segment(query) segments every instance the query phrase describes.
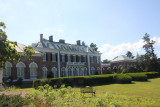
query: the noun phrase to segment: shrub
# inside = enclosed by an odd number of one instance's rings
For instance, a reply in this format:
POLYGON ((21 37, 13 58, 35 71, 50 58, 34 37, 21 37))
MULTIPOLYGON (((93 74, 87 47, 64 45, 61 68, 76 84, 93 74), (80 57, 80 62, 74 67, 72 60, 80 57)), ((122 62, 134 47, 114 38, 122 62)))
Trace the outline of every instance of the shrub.
POLYGON ((105 84, 112 83, 113 81, 113 74, 110 74, 106 75, 100 75, 84 76, 68 77, 55 78, 45 79, 39 80, 41 79, 37 79, 33 81, 33 86, 36 90, 38 87, 38 86, 42 86, 46 84, 48 84, 53 87, 56 85, 58 88, 63 84, 65 84, 65 86, 80 87, 89 86, 96 85, 105 84))
POLYGON ((43 81, 39 79, 35 79, 34 81, 33 79, 33 86, 36 90, 38 87, 38 86, 42 86, 42 85, 41 81, 43 81))
POLYGON ((20 95, 6 95, 2 94, 1 96, 0 94, 0 107, 23 107, 26 103, 27 105, 27 101, 24 97, 23 99, 20 95))
POLYGON ((144 72, 147 76, 148 79, 153 78, 159 77, 159 73, 157 72, 144 72))
POLYGON ((15 86, 22 87, 23 83, 22 81, 24 80, 21 78, 19 78, 14 84, 15 86))
POLYGON ((133 67, 129 67, 131 68, 123 69, 122 73, 135 73, 139 71, 135 68, 133 67))
POLYGON ((147 75, 144 73, 127 73, 127 75, 131 76, 133 81, 147 81, 147 75))
POLYGON ((124 74, 114 74, 114 81, 117 83, 124 83, 122 84, 127 83, 131 83, 132 79, 132 77, 128 75, 124 74))

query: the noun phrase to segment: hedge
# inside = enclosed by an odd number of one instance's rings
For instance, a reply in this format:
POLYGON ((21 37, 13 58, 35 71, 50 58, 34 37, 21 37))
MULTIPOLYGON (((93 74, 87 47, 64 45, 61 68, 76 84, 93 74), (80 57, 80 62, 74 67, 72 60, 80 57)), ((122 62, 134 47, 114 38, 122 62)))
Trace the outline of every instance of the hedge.
MULTIPOLYGON (((42 86, 46 84, 48 84, 53 87, 56 85, 58 88, 63 84, 67 85, 65 86, 80 87, 89 86, 100 85, 109 84, 114 82, 116 80, 114 79, 113 79, 115 75, 116 74, 107 74, 105 75, 99 75, 83 76, 67 77, 56 78, 42 79, 37 79, 33 81, 33 86, 34 88, 38 88, 38 86, 42 86)), ((126 82, 121 82, 124 83, 126 82)), ((125 75, 124 73, 123 75, 125 75)), ((123 79, 125 78, 121 78, 123 79)), ((123 81, 125 80, 121 80, 123 81)), ((129 83, 128 81, 127 83, 129 83)))
POLYGON ((157 72, 153 72, 155 71, 151 72, 144 72, 147 76, 148 79, 152 78, 156 78, 159 77, 159 73, 157 72))
POLYGON ((118 74, 111 74, 99 75, 83 76, 67 77, 56 78, 42 79, 37 79, 33 81, 33 86, 34 88, 38 88, 38 86, 45 86, 43 85, 48 84, 53 87, 56 85, 58 88, 63 84, 65 84, 67 86, 78 87, 91 86, 98 85, 102 85, 114 83, 131 83, 132 79, 134 81, 147 81, 148 78, 154 78, 159 76, 158 73, 159 72, 143 72, 139 73, 134 73, 118 74))
POLYGON ((144 73, 127 73, 125 74, 131 76, 133 81, 147 81, 147 75, 144 73))
POLYGON ((114 77, 114 81, 117 83, 123 83, 121 84, 127 83, 131 83, 132 79, 132 77, 128 75, 124 74, 115 74, 114 77))

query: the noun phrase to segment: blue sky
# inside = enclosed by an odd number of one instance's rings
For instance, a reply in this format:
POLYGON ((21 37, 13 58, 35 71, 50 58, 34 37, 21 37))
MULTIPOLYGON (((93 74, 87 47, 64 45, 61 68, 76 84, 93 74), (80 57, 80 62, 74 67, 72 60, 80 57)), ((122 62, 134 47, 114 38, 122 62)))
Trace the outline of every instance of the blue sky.
POLYGON ((124 54, 128 51, 133 52, 135 56, 137 53, 144 54, 142 47, 143 41, 141 40, 145 33, 149 33, 151 35, 150 38, 156 40, 155 50, 157 55, 160 56, 160 8, 160 0, 0 0, 0 21, 4 21, 7 27, 6 31, 9 38, 8 39, 12 41, 16 41, 22 44, 26 45, 30 45, 31 43, 38 42, 40 33, 43 33, 45 38, 47 38, 51 35, 53 35, 54 42, 60 39, 65 39, 65 42, 75 44, 77 40, 84 41, 88 45, 93 42, 97 45, 102 53, 102 60, 107 58, 111 60, 116 56, 124 54))

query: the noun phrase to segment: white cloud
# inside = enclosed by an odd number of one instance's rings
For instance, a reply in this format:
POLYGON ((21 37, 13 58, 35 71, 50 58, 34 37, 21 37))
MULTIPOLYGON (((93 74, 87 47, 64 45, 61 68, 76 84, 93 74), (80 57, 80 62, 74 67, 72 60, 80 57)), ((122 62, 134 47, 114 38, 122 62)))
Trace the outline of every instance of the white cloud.
POLYGON ((62 29, 58 29, 57 32, 64 32, 64 30, 62 29))
MULTIPOLYGON (((124 54, 128 51, 135 52, 136 52, 136 53, 141 51, 144 43, 143 44, 143 40, 139 40, 138 42, 130 43, 124 43, 117 45, 112 45, 107 43, 103 45, 101 45, 103 46, 99 48, 99 50, 102 54, 102 60, 105 59, 111 59, 116 56, 124 54)), ((152 40, 156 41, 156 45, 155 43, 156 46, 160 46, 160 37, 153 37, 152 40)))

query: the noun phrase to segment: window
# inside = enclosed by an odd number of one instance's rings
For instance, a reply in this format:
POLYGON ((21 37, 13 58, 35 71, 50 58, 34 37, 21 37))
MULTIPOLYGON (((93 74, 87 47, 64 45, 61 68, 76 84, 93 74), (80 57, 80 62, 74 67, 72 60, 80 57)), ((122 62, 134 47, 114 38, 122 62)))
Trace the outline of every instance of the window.
POLYGON ((76 68, 73 68, 73 76, 77 76, 77 72, 76 68))
POLYGON ((90 56, 90 62, 93 63, 93 56, 90 56))
POLYGON ((87 68, 85 66, 84 71, 84 75, 87 76, 88 74, 87 68))
POLYGON ((11 63, 7 61, 7 62, 5 66, 6 67, 3 71, 3 77, 7 77, 11 76, 11 70, 12 64, 11 63))
POLYGON ((51 70, 53 74, 53 77, 56 78, 57 78, 57 68, 55 67, 54 66, 51 70))
POLYGON ((43 67, 42 70, 43 72, 42 73, 43 77, 41 78, 47 78, 47 73, 48 69, 45 67, 43 67))
POLYGON ((65 62, 65 58, 64 54, 61 55, 62 59, 62 62, 65 62))
POLYGON ((97 69, 98 75, 102 74, 101 73, 99 66, 97 69))
POLYGON ((20 62, 16 64, 17 70, 17 78, 22 78, 23 80, 24 76, 24 68, 26 67, 24 63, 22 62, 20 62))
POLYGON ((46 53, 43 53, 42 56, 42 61, 46 61, 46 53))
POLYGON ((36 63, 35 62, 32 62, 32 64, 31 62, 29 66, 30 70, 30 78, 32 79, 36 79, 37 77, 37 69, 38 67, 36 63))
POLYGON ((52 62, 56 62, 56 54, 54 53, 52 53, 52 62))
POLYGON ((91 75, 95 75, 95 68, 93 66, 91 69, 91 75))
POLYGON ((72 76, 72 69, 70 68, 68 68, 68 76, 72 76))
POLYGON ((84 68, 80 68, 79 71, 79 76, 84 76, 84 68))
POLYGON ((65 77, 66 76, 65 67, 62 67, 61 70, 61 77, 65 77))

